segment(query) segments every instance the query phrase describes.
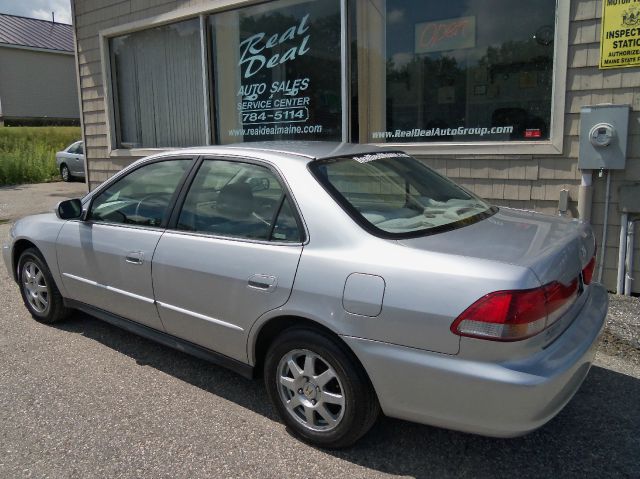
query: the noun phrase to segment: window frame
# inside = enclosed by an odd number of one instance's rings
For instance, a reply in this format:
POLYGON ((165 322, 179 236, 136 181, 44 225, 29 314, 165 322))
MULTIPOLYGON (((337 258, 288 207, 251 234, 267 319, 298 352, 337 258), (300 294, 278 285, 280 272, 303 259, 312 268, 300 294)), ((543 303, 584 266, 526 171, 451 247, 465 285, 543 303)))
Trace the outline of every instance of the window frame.
MULTIPOLYGON (((206 24, 206 16, 263 3, 267 0, 218 0, 213 8, 210 4, 183 8, 114 27, 104 29, 98 32, 104 92, 107 139, 107 156, 111 158, 141 157, 171 150, 169 147, 157 148, 119 148, 117 143, 118 131, 118 107, 114 90, 111 54, 109 43, 111 38, 198 17, 201 25, 201 44, 208 48, 201 48, 201 59, 207 66, 203 75, 206 86, 203 92, 203 100, 205 107, 205 125, 209 126, 206 133, 209 144, 213 144, 213 130, 215 126, 214 97, 211 79, 210 45, 206 24)), ((565 140, 565 118, 570 19, 570 2, 556 0, 552 98, 551 108, 550 139, 543 141, 442 142, 416 143, 372 143, 381 146, 400 149, 412 155, 425 156, 442 155, 446 156, 467 155, 481 156, 496 155, 559 155, 563 153, 565 140)), ((342 131, 343 141, 350 141, 354 125, 351 116, 351 81, 352 67, 350 53, 352 34, 349 15, 349 0, 340 0, 341 14, 341 58, 343 74, 341 79, 342 117, 342 131)))
MULTIPOLYGON (((173 234, 178 234, 230 241, 269 245, 292 246, 299 246, 308 244, 309 238, 308 230, 299 206, 287 182, 276 166, 271 163, 245 156, 221 155, 203 155, 198 158, 186 178, 175 201, 166 229, 173 234), (204 162, 208 160, 250 164, 266 168, 276 179, 282 188, 284 198, 288 199, 291 204, 293 212, 300 234, 300 241, 294 242, 288 241, 264 240, 233 236, 220 235, 208 232, 186 231, 177 228, 177 224, 183 208, 194 181, 204 162)), ((281 200, 275 219, 276 221, 284 204, 281 200)))

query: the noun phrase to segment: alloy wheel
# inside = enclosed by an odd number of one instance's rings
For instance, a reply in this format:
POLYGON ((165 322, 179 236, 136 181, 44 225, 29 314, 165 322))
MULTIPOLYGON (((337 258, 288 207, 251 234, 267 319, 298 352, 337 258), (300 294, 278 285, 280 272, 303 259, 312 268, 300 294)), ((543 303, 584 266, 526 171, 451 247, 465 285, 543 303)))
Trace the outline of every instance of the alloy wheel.
POLYGON ((47 310, 49 306, 49 289, 46 283, 45 277, 42 271, 36 263, 32 261, 26 261, 22 267, 22 281, 24 294, 31 308, 37 313, 44 314, 47 310))
POLYGON ((292 350, 282 357, 277 368, 278 374, 277 378, 279 395, 287 411, 298 423, 311 430, 321 432, 331 431, 339 425, 344 416, 346 402, 343 388, 340 379, 332 366, 319 355, 309 350, 292 350))

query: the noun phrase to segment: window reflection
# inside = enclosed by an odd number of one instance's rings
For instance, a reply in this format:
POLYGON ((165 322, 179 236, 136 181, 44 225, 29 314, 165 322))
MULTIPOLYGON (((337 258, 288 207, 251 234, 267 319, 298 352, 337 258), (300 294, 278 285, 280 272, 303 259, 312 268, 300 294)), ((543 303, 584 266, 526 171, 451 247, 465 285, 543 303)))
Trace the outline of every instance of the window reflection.
POLYGON ((554 43, 555 0, 515 2, 507 0, 451 0, 447 2, 417 2, 409 0, 386 0, 386 73, 385 104, 379 107, 386 110, 386 125, 378 131, 370 129, 372 141, 407 142, 513 141, 549 140, 550 130, 554 43))
POLYGON ((341 35, 340 6, 338 0, 312 1, 284 0, 212 15, 209 20, 212 34, 213 50, 214 86, 216 94, 217 138, 219 143, 281 139, 302 140, 339 140, 342 134, 341 113, 341 35))

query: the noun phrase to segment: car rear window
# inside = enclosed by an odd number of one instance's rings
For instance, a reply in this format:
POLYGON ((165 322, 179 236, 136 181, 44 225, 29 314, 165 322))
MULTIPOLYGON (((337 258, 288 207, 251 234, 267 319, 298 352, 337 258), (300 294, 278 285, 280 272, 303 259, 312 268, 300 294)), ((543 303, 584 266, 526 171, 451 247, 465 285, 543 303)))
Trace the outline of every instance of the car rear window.
POLYGON ((344 209, 366 229, 379 236, 397 238, 415 237, 453 229, 476 222, 495 213, 496 209, 471 193, 430 169, 422 162, 404 153, 398 152, 384 152, 367 154, 316 161, 310 164, 310 170, 315 177, 344 209))

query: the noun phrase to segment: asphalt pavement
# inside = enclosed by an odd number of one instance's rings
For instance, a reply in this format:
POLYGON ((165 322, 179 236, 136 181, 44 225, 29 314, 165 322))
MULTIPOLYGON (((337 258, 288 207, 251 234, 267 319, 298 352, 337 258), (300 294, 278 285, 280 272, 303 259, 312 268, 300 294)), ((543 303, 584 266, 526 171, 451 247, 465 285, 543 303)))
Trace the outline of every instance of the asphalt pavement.
MULTIPOLYGON (((231 372, 138 337, 79 312, 61 325, 47 326, 33 321, 24 308, 17 289, 4 268, 0 268, 0 478, 203 478, 207 477, 280 478, 365 478, 384 477, 457 478, 640 477, 640 369, 637 349, 608 330, 596 363, 576 396, 556 418, 539 430, 524 437, 509 440, 484 438, 382 417, 369 434, 351 449, 335 452, 312 448, 294 439, 277 419, 260 382, 246 380, 231 372)), ((83 183, 56 184, 0 188, 0 241, 6 239, 9 226, 1 222, 29 213, 50 210, 61 198, 82 195, 83 183)))

